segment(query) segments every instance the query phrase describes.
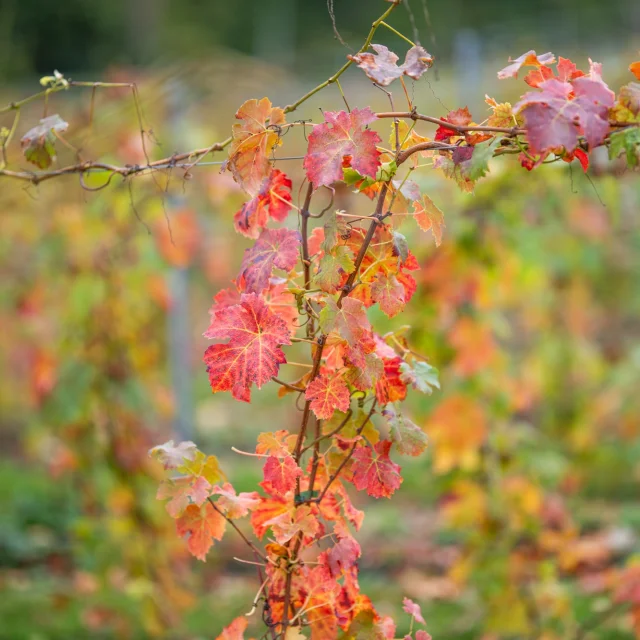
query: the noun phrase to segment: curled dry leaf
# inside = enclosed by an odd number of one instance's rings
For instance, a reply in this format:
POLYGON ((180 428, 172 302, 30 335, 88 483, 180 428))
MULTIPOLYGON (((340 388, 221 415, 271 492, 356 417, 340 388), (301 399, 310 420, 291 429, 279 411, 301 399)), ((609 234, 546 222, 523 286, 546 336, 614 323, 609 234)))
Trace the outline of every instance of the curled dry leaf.
POLYGON ((371 48, 377 53, 364 52, 347 56, 358 65, 372 81, 381 86, 387 86, 394 80, 405 75, 417 80, 433 65, 434 58, 421 46, 414 46, 407 52, 404 64, 397 65, 399 57, 384 45, 372 44, 371 48))
POLYGON ((42 119, 39 124, 28 131, 21 139, 21 144, 25 157, 28 161, 42 169, 49 168, 56 156, 55 149, 56 132, 62 132, 66 131, 68 127, 68 123, 62 119, 59 115, 55 114, 42 119))

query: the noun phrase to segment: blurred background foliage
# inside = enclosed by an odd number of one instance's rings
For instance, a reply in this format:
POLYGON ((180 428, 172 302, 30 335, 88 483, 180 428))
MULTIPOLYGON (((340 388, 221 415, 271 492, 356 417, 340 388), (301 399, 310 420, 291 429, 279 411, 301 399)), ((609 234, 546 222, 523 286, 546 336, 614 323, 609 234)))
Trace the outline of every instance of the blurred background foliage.
MULTIPOLYGON (((356 500, 367 513, 362 532, 361 585, 384 613, 397 614, 404 594, 421 603, 430 633, 438 640, 633 639, 640 630, 640 500, 640 320, 640 181, 596 155, 589 178, 560 162, 529 174, 508 159, 493 162, 490 176, 469 196, 428 168, 413 175, 445 212, 447 228, 442 246, 437 251, 408 218, 400 227, 421 262, 418 292, 403 315, 391 320, 372 309, 371 320, 383 332, 407 323, 412 344, 441 370, 442 391, 427 399, 411 397, 413 415, 431 437, 428 457, 402 460, 405 483, 392 501, 356 500)), ((147 459, 148 448, 169 438, 194 439, 203 450, 217 454, 238 491, 252 490, 261 477, 260 465, 231 451, 230 446, 252 451, 258 431, 297 426, 297 410, 267 385, 249 406, 210 392, 201 359, 211 297, 236 276, 247 241, 233 233, 232 216, 244 199, 229 176, 206 162, 187 175, 177 169, 121 182, 92 194, 67 177, 34 187, 3 181, 0 190, 0 351, 3 383, 0 387, 0 514, 0 638, 34 640, 81 638, 213 638, 234 615, 247 611, 257 588, 254 572, 231 559, 244 553, 232 535, 213 549, 205 566, 189 559, 155 495, 159 470, 147 459)), ((346 52, 334 38, 324 1, 152 2, 56 3, 5 0, 0 7, 0 69, 3 103, 37 90, 37 77, 56 68, 85 80, 138 81, 154 158, 226 138, 236 108, 245 98, 266 96, 284 106, 342 63, 346 52)), ((614 88, 626 80, 626 67, 638 45, 639 9, 624 2, 428 2, 432 29, 426 28, 420 2, 411 2, 423 44, 430 50, 436 33, 438 73, 409 86, 420 111, 436 115, 469 102, 478 123, 487 116, 483 93, 514 100, 524 84, 494 80, 504 58, 533 47, 572 57, 584 67, 586 54, 604 61, 605 78, 614 88)), ((87 156, 130 165, 144 162, 133 102, 127 90, 99 89, 92 123, 89 90, 52 96, 48 109, 71 123, 66 138, 87 156)), ((378 9, 371 3, 335 2, 341 35, 356 49, 378 9)), ((351 105, 386 109, 388 100, 352 68, 342 82, 351 105)), ((342 108, 340 94, 330 88, 305 104, 296 117, 316 117, 319 108, 342 108)), ((366 215, 367 199, 341 189, 335 206, 366 215)), ((42 103, 34 103, 21 115, 20 136, 42 116, 42 103)), ((304 138, 296 130, 284 140, 287 155, 304 154, 304 138)), ((282 161, 278 165, 301 184, 300 163, 282 161)), ((409 15, 399 10, 393 24, 412 35, 409 15)), ((379 40, 402 53, 404 44, 385 32, 379 40)), ((74 162, 74 152, 60 147, 58 166, 74 162)), ((24 166, 18 147, 9 152, 13 166, 24 166)), ((294 380, 301 370, 287 365, 281 377, 294 380)), ((105 178, 92 173, 86 186, 101 187, 105 178)), ((400 614, 398 635, 409 632, 400 614)))

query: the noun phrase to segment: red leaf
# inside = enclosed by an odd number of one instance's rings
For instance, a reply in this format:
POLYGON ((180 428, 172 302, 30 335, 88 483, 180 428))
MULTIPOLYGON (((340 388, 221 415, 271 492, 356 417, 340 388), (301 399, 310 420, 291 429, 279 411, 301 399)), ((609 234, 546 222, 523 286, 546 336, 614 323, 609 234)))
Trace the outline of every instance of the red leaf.
POLYGON ((229 339, 229 343, 212 345, 205 352, 204 361, 207 365, 212 392, 226 391, 230 390, 235 399, 250 402, 250 389, 253 383, 259 388, 277 374, 279 365, 287 361, 279 345, 291 344, 289 331, 284 321, 275 315, 268 307, 263 297, 253 294, 242 294, 240 304, 223 308, 213 313, 211 325, 204 335, 208 338, 229 339))
POLYGON ((326 560, 330 573, 333 578, 338 578, 356 565, 361 553, 361 549, 359 544, 353 537, 348 536, 341 539, 330 549, 322 554, 326 560))
MULTIPOLYGON (((448 113, 442 120, 451 124, 458 126, 466 126, 470 124, 472 120, 472 117, 467 106, 448 113)), ((462 135, 454 129, 450 129, 440 125, 436 131, 435 138, 436 141, 449 141, 450 137, 462 135)))
POLYGON ((389 497, 400 487, 402 480, 400 473, 401 467, 390 460, 389 455, 390 448, 392 443, 387 440, 382 440, 372 447, 364 446, 358 448, 354 451, 352 468, 354 485, 359 490, 366 490, 367 494, 376 498, 389 497))
POLYGON ((509 58, 510 64, 497 73, 499 79, 516 78, 519 71, 523 66, 532 66, 539 67, 552 64, 555 62, 555 56, 550 52, 538 56, 534 50, 531 50, 513 60, 509 58))
POLYGON ((234 519, 246 516, 251 511, 257 507, 260 503, 260 495, 256 492, 244 492, 237 494, 231 484, 225 483, 222 487, 214 486, 212 493, 222 496, 215 502, 219 509, 230 519, 234 519))
POLYGON ((216 511, 210 503, 206 502, 203 506, 190 505, 186 508, 183 515, 175 521, 178 535, 182 537, 187 537, 187 546, 190 553, 204 562, 206 554, 215 540, 221 540, 225 530, 226 521, 222 515, 216 511))
POLYGON ((403 600, 403 610, 407 613, 411 615, 416 621, 422 624, 426 624, 426 623, 422 615, 420 606, 408 598, 404 597, 403 600))
POLYGON ((252 196, 257 196, 260 191, 264 180, 271 174, 270 154, 273 147, 279 144, 278 126, 285 123, 285 116, 283 110, 272 106, 268 98, 264 98, 259 101, 254 99, 248 100, 240 107, 235 117, 243 122, 233 125, 233 142, 230 148, 228 166, 231 171, 236 182, 252 196))
POLYGON ((248 237, 257 238, 260 232, 266 225, 270 217, 278 221, 284 221, 291 207, 291 181, 281 170, 273 169, 267 177, 265 177, 254 197, 243 205, 241 209, 234 215, 234 225, 237 231, 248 237))
POLYGON ((244 632, 248 626, 248 621, 243 615, 233 620, 229 625, 225 627, 220 635, 215 640, 244 640, 244 632))
POLYGON ((307 177, 316 189, 323 185, 329 186, 333 183, 343 179, 343 159, 350 156, 350 166, 363 176, 375 177, 380 164, 380 153, 375 146, 381 141, 377 132, 364 127, 376 120, 376 116, 368 107, 364 109, 354 109, 350 114, 344 111, 336 112, 324 112, 325 122, 315 127, 309 137, 308 150, 304 160, 304 166, 307 177))
POLYGON ((404 308, 405 302, 405 289, 394 274, 379 273, 376 279, 371 286, 371 294, 373 298, 377 300, 381 310, 390 318, 395 316, 404 308))
POLYGON ((319 375, 308 385, 305 395, 306 399, 311 401, 310 407, 319 419, 327 419, 331 418, 335 410, 344 412, 348 411, 350 403, 350 397, 349 390, 341 374, 330 377, 323 375, 319 375))
POLYGON ((532 154, 543 154, 553 149, 564 147, 568 153, 576 148, 579 136, 583 135, 591 148, 601 144, 609 131, 608 114, 609 108, 613 106, 615 97, 613 93, 602 80, 600 76, 600 64, 592 63, 590 77, 576 77, 572 82, 562 82, 554 78, 541 83, 540 87, 543 91, 526 93, 514 108, 515 112, 521 112, 527 127, 527 136, 532 154))
POLYGON ((296 485, 296 479, 302 475, 302 471, 291 456, 288 455, 283 458, 278 458, 274 456, 269 456, 264 466, 263 471, 265 481, 271 483, 272 487, 279 493, 285 494, 289 491, 294 489, 296 485))
POLYGON ((274 267, 289 271, 295 266, 299 257, 299 250, 301 239, 299 232, 287 229, 264 229, 253 246, 245 251, 238 282, 242 290, 248 293, 260 293, 269 286, 272 273, 274 267))

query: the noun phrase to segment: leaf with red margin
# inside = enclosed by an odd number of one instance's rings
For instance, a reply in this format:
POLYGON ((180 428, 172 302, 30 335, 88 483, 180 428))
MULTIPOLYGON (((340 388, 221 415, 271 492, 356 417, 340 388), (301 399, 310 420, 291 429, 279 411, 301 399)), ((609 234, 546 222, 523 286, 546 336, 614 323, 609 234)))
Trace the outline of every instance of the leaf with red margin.
POLYGON ((182 516, 176 520, 176 529, 179 536, 187 538, 187 547, 190 553, 200 560, 205 561, 206 554, 216 540, 221 540, 225 530, 226 520, 209 502, 205 502, 202 506, 190 505, 186 508, 182 516))
POLYGON ((371 294, 373 298, 377 300, 381 310, 390 318, 395 316, 404 308, 405 302, 405 290, 394 274, 383 273, 379 273, 371 286, 371 294))
MULTIPOLYGON (((267 305, 272 312, 281 319, 284 320, 290 333, 294 333, 297 328, 298 313, 295 304, 295 298, 293 294, 287 287, 286 282, 275 282, 273 278, 269 288, 262 295, 265 300, 267 305)), ((236 286, 221 290, 214 297, 214 302, 209 310, 209 314, 213 319, 216 314, 229 307, 239 304, 241 300, 241 291, 236 286)))
POLYGON ((315 127, 309 137, 308 151, 303 163, 308 179, 316 189, 323 185, 328 186, 343 179, 343 163, 346 158, 350 158, 350 166, 363 176, 375 178, 380 163, 377 145, 381 140, 376 132, 365 127, 376 120, 376 115, 368 107, 364 109, 354 109, 350 114, 344 111, 336 112, 324 112, 325 122, 315 127))
MULTIPOLYGON (((372 285, 380 273, 393 274, 403 286, 405 290, 404 303, 409 302, 416 289, 416 283, 414 279, 408 272, 418 270, 419 266, 414 255, 409 251, 404 263, 399 259, 394 247, 392 231, 388 225, 378 225, 368 249, 362 261, 359 276, 361 283, 349 294, 349 298, 354 298, 362 301, 366 307, 370 307, 378 300, 372 292, 372 285)), ((347 242, 357 254, 361 246, 366 232, 362 228, 354 227, 347 242)))
POLYGON ((202 476, 195 477, 190 476, 164 480, 159 486, 156 496, 158 500, 170 499, 166 505, 166 509, 170 516, 174 518, 178 518, 190 504, 201 505, 205 502, 211 493, 211 484, 202 476))
POLYGON ((403 610, 414 618, 418 622, 422 624, 426 624, 426 623, 422 615, 420 606, 407 597, 403 598, 403 610))
POLYGON ((232 485, 226 482, 222 487, 216 485, 211 493, 220 495, 216 502, 219 509, 230 519, 237 519, 245 516, 260 504, 260 495, 256 492, 242 492, 237 495, 232 485))
POLYGON ((442 230, 444 226, 444 217, 442 212, 426 194, 422 194, 422 201, 416 201, 413 203, 414 217, 419 227, 424 231, 432 231, 433 236, 436 247, 440 246, 442 239, 442 230))
MULTIPOLYGON (((472 117, 467 106, 448 113, 442 120, 451 124, 458 126, 467 126, 472 122, 472 117)), ((436 131, 435 140, 448 142, 451 137, 463 135, 453 129, 449 129, 442 125, 440 125, 436 131)))
POLYGON ((518 73, 523 66, 531 66, 538 67, 549 65, 555 63, 555 56, 549 52, 538 56, 534 50, 530 50, 514 60, 510 58, 509 59, 510 64, 506 67, 497 72, 498 79, 516 78, 518 73))
POLYGON ((220 635, 215 640, 244 640, 244 632, 248 626, 248 621, 243 615, 233 620, 229 625, 225 627, 220 635))
POLYGON ((245 251, 241 268, 237 281, 240 287, 247 293, 260 293, 269 287, 271 275, 275 267, 288 272, 293 269, 298 260, 301 241, 301 237, 298 231, 286 229, 264 229, 253 246, 245 251))
POLYGON ((373 82, 381 86, 387 86, 394 80, 405 75, 417 80, 433 65, 433 57, 422 47, 417 45, 412 47, 407 53, 403 65, 397 66, 398 56, 384 45, 372 44, 371 48, 377 53, 363 52, 353 55, 347 57, 355 62, 373 82))
POLYGON ((532 154, 543 154, 553 149, 563 147, 570 153, 577 147, 579 136, 583 135, 591 149, 603 141, 609 130, 608 113, 614 103, 615 97, 613 93, 601 79, 601 64, 592 63, 590 75, 586 77, 579 77, 570 82, 562 82, 554 78, 544 82, 539 86, 543 91, 526 93, 513 109, 524 117, 527 128, 527 138, 532 154))
POLYGON ((232 134, 233 140, 229 153, 228 167, 231 171, 236 182, 252 196, 257 196, 260 191, 264 181, 271 173, 271 166, 269 158, 272 149, 280 143, 278 127, 285 123, 285 114, 281 108, 273 107, 268 97, 258 101, 254 99, 248 100, 237 110, 236 117, 242 122, 234 124, 232 134))
POLYGON ((270 217, 278 221, 283 221, 286 217, 291 208, 291 191, 292 181, 281 171, 274 168, 262 182, 253 198, 244 204, 240 210, 234 215, 234 224, 236 231, 250 238, 257 238, 261 230, 265 228, 270 217))
POLYGON ((318 419, 330 419, 336 409, 343 412, 348 411, 350 403, 350 396, 348 387, 341 374, 328 377, 327 375, 321 374, 314 379, 308 386, 304 397, 311 402, 310 407, 318 419))
POLYGON ((211 325, 204 335, 208 338, 229 339, 229 343, 212 345, 205 351, 204 360, 207 366, 212 392, 231 391, 235 399, 250 402, 250 389, 253 383, 259 388, 277 374, 280 365, 287 361, 279 345, 291 345, 289 330, 284 321, 276 316, 268 307, 263 297, 256 294, 242 294, 240 304, 226 307, 213 313, 211 325))
POLYGON ((321 554, 320 558, 325 561, 331 576, 337 579, 344 573, 348 572, 352 567, 357 566, 357 562, 361 555, 361 549, 359 544, 352 536, 347 536, 342 538, 332 547, 321 554))
POLYGON ((355 451, 352 458, 353 485, 359 490, 366 490, 368 495, 376 498, 389 497, 399 488, 403 480, 400 474, 401 467, 389 459, 389 451, 393 442, 386 440, 382 440, 371 448, 367 446, 358 447, 355 451))
POLYGON ((296 479, 302 476, 302 471, 291 455, 286 456, 282 458, 272 456, 268 457, 263 469, 263 473, 265 481, 270 483, 273 488, 278 492, 284 494, 296 487, 296 479))
POLYGON ((362 302, 350 297, 342 299, 342 306, 338 307, 336 301, 330 298, 320 313, 319 323, 322 331, 326 334, 334 333, 347 342, 346 356, 353 365, 359 367, 366 366, 365 357, 376 349, 370 323, 367 317, 365 308, 362 302))

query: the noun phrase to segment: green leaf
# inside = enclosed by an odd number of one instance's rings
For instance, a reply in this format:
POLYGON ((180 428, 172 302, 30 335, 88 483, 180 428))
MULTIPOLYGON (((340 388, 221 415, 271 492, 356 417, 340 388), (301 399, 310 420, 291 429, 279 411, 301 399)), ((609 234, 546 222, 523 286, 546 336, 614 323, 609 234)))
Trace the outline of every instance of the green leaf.
POLYGON ((470 180, 475 181, 485 176, 488 171, 488 162, 493 156, 497 148, 500 144, 500 137, 480 143, 475 146, 471 157, 464 165, 463 174, 470 180))
POLYGON ((418 361, 411 364, 404 362, 400 365, 402 381, 413 386, 417 390, 430 396, 434 388, 440 389, 439 376, 438 370, 434 367, 423 361, 418 361))
POLYGON ((352 252, 350 248, 346 246, 336 246, 332 252, 324 255, 319 262, 319 270, 314 280, 315 284, 324 291, 334 293, 341 281, 344 273, 349 274, 356 268, 352 258, 352 252))
POLYGON ((621 155, 622 153, 626 153, 626 160, 628 168, 633 168, 639 165, 640 161, 640 127, 632 127, 613 133, 610 137, 609 154, 609 158, 613 160, 621 155))
POLYGON ((393 403, 386 406, 382 413, 386 419, 389 426, 390 434, 390 438, 395 445, 400 454, 415 456, 420 455, 426 448, 428 443, 427 436, 421 428, 409 419, 404 417, 397 408, 397 404, 393 403))

